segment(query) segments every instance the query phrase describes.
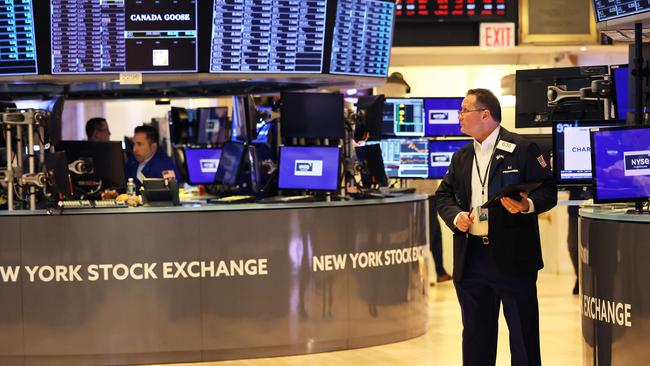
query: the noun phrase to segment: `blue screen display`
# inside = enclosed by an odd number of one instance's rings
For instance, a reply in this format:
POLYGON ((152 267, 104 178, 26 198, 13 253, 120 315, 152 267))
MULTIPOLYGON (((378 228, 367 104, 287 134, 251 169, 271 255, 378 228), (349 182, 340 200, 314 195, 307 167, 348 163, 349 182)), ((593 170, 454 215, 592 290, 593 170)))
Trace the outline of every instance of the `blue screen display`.
POLYGON ((339 186, 339 159, 340 151, 338 147, 293 147, 283 146, 280 151, 279 174, 279 180, 278 189, 285 189, 324 190, 331 191, 338 190, 339 186))
POLYGON ((633 201, 650 197, 650 128, 635 128, 627 129, 592 130, 592 156, 597 200, 616 201, 633 201))
POLYGON ((424 98, 424 105, 425 136, 433 137, 438 136, 462 136, 466 135, 460 129, 460 123, 458 119, 458 112, 461 108, 463 97, 455 98, 424 98))
POLYGON ((428 177, 431 179, 439 179, 443 178, 447 171, 453 154, 461 148, 471 142, 473 140, 449 140, 445 141, 429 141, 428 151, 429 149, 429 173, 428 177))
POLYGON ((34 22, 32 0, 21 0, 19 1, 3 1, 0 5, 0 37, 2 41, 0 48, 0 75, 32 75, 37 74, 36 48, 34 22))
POLYGON ((633 112, 629 104, 629 70, 627 66, 622 66, 617 68, 613 68, 613 75, 615 84, 616 104, 616 114, 618 120, 626 120, 628 112, 633 112))
POLYGON ((188 175, 189 184, 210 184, 214 183, 217 170, 221 156, 221 149, 185 149, 185 159, 188 175))

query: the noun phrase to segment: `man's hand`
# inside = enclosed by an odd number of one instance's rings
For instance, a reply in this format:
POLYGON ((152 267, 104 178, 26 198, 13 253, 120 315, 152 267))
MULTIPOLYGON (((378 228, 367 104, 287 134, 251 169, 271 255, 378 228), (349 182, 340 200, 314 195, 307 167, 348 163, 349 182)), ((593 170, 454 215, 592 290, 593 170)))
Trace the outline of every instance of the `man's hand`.
POLYGON ((508 197, 503 197, 499 200, 506 210, 512 214, 523 212, 528 212, 530 207, 528 200, 528 194, 525 192, 520 192, 521 200, 517 201, 508 197))
POLYGON ((456 224, 456 227, 463 232, 467 232, 473 222, 474 216, 473 209, 471 213, 467 212, 461 212, 458 216, 456 224))

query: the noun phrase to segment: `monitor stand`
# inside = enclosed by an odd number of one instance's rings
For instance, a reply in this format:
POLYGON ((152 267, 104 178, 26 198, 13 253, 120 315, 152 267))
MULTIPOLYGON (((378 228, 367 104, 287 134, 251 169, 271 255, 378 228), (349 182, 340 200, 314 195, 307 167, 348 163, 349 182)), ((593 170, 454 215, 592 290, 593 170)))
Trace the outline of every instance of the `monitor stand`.
POLYGON ((635 208, 629 210, 625 213, 630 214, 636 215, 645 214, 650 214, 650 210, 648 208, 644 208, 644 202, 636 202, 635 204, 635 208))

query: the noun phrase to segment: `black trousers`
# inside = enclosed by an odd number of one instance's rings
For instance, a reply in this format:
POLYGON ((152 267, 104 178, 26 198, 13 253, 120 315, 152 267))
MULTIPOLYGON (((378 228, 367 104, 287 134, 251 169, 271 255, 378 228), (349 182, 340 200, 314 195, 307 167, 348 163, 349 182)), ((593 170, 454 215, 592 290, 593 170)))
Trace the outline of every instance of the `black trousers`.
POLYGON ((516 366, 536 366, 541 365, 539 330, 539 317, 536 285, 537 273, 522 275, 510 275, 501 273, 497 268, 488 245, 482 244, 479 238, 470 236, 464 271, 462 280, 454 282, 461 308, 463 325, 463 336, 462 345, 464 366, 494 366, 496 362, 499 312, 502 303, 509 330, 511 355, 511 365, 516 366))

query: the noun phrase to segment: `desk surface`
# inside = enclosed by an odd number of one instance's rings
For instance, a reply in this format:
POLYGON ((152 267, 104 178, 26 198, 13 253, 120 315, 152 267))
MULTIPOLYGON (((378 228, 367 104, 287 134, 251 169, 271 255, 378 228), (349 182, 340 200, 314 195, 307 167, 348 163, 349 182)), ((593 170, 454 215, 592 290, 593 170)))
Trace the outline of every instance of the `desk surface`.
POLYGON ((608 206, 599 206, 595 207, 589 207, 581 208, 579 212, 580 216, 586 218, 613 221, 631 222, 650 223, 650 214, 629 214, 625 213, 632 207, 608 206))
POLYGON ((426 200, 427 196, 423 194, 407 194, 389 198, 377 199, 349 200, 326 202, 279 203, 267 204, 252 203, 244 204, 202 204, 184 205, 173 207, 140 207, 118 208, 73 209, 61 210, 56 209, 51 211, 43 210, 30 211, 28 210, 0 211, 0 216, 18 216, 53 215, 108 214, 159 213, 201 212, 232 211, 264 210, 277 209, 316 208, 358 206, 399 203, 426 200))

